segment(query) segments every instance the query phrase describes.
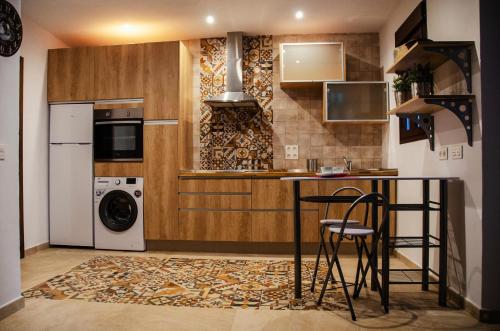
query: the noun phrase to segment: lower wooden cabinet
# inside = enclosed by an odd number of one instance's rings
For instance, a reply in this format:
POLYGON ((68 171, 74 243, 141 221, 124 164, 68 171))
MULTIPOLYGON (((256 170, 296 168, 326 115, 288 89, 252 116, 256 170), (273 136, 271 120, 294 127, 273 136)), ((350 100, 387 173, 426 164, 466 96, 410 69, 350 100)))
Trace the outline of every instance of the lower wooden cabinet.
MULTIPOLYGON (((259 242, 294 242, 294 218, 293 211, 254 211, 252 213, 252 241, 259 242)), ((317 242, 319 237, 319 228, 318 211, 301 211, 301 234, 302 242, 317 242)))
POLYGON ((181 210, 179 213, 179 232, 181 240, 214 241, 231 241, 246 242, 251 241, 252 227, 252 214, 248 211, 205 211, 181 210))
POLYGON ((177 176, 178 170, 177 151, 178 133, 176 124, 158 124, 152 125, 144 124, 144 212, 145 238, 148 240, 174 240, 178 239, 179 228, 178 227, 178 180, 177 176))

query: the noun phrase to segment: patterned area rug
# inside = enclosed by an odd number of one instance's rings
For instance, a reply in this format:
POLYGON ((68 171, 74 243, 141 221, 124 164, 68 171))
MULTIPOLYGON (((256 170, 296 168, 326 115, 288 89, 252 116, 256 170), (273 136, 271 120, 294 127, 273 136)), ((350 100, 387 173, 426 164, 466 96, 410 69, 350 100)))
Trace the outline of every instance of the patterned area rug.
MULTIPOLYGON (((299 303, 293 301, 293 286, 294 274, 293 261, 270 260, 216 259, 139 257, 117 256, 100 256, 94 258, 23 293, 25 298, 45 298, 57 300, 70 299, 77 299, 93 302, 120 303, 133 303, 149 305, 161 305, 189 307, 236 308, 270 309, 274 310, 301 309, 346 310, 347 306, 340 288, 329 289, 320 308, 315 303, 319 293, 311 293, 309 289, 315 261, 305 261, 302 268, 303 290, 303 301, 299 303)), ((326 273, 326 262, 320 269, 319 276, 322 280, 326 273)), ((317 292, 322 288, 318 285, 321 281, 316 286, 317 292)))

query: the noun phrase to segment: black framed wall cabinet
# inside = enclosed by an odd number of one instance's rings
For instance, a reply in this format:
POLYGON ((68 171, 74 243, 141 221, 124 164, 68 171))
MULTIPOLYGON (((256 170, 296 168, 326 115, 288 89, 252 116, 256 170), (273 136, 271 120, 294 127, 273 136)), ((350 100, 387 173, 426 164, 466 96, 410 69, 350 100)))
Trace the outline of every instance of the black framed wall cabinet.
POLYGON ((323 123, 388 123, 388 95, 389 87, 387 82, 381 81, 353 81, 349 82, 325 82, 323 85, 323 123))

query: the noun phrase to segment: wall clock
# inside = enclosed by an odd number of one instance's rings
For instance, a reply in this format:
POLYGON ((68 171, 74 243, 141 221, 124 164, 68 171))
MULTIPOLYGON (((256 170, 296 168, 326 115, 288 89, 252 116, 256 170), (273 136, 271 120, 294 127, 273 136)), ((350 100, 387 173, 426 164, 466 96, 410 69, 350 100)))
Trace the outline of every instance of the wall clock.
POLYGON ((10 3, 5 0, 0 0, 0 55, 6 57, 12 56, 17 52, 21 45, 23 33, 21 19, 17 11, 10 3))

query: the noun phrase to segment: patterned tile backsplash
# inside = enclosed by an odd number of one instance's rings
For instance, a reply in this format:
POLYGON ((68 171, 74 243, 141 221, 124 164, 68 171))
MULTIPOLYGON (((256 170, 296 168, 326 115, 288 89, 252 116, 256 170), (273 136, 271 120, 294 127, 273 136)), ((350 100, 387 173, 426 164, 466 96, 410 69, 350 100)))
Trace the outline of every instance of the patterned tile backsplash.
POLYGON ((364 81, 379 80, 382 76, 380 67, 378 33, 366 33, 364 34, 332 34, 264 36, 244 37, 243 90, 256 97, 262 109, 258 111, 252 110, 213 110, 202 102, 208 97, 223 93, 225 89, 225 37, 190 41, 190 49, 194 56, 193 76, 195 102, 194 111, 194 152, 195 168, 208 169, 232 169, 247 168, 250 163, 264 169, 282 169, 305 168, 307 158, 315 158, 319 160, 319 165, 343 165, 342 157, 347 156, 353 160, 353 166, 359 168, 381 167, 382 161, 382 124, 322 124, 322 91, 318 88, 284 89, 280 88, 279 43, 286 42, 305 42, 338 41, 344 42, 346 54, 346 77, 348 81, 364 81), (286 160, 284 148, 288 144, 299 145, 299 160, 286 160))
POLYGON ((258 101, 261 109, 213 109, 202 102, 208 98, 221 94, 225 91, 225 78, 226 74, 225 59, 225 38, 202 39, 200 52, 200 108, 201 112, 200 125, 200 163, 201 169, 239 169, 253 167, 261 169, 273 169, 272 125, 273 73, 273 48, 271 36, 243 37, 243 91, 255 97, 258 101))

